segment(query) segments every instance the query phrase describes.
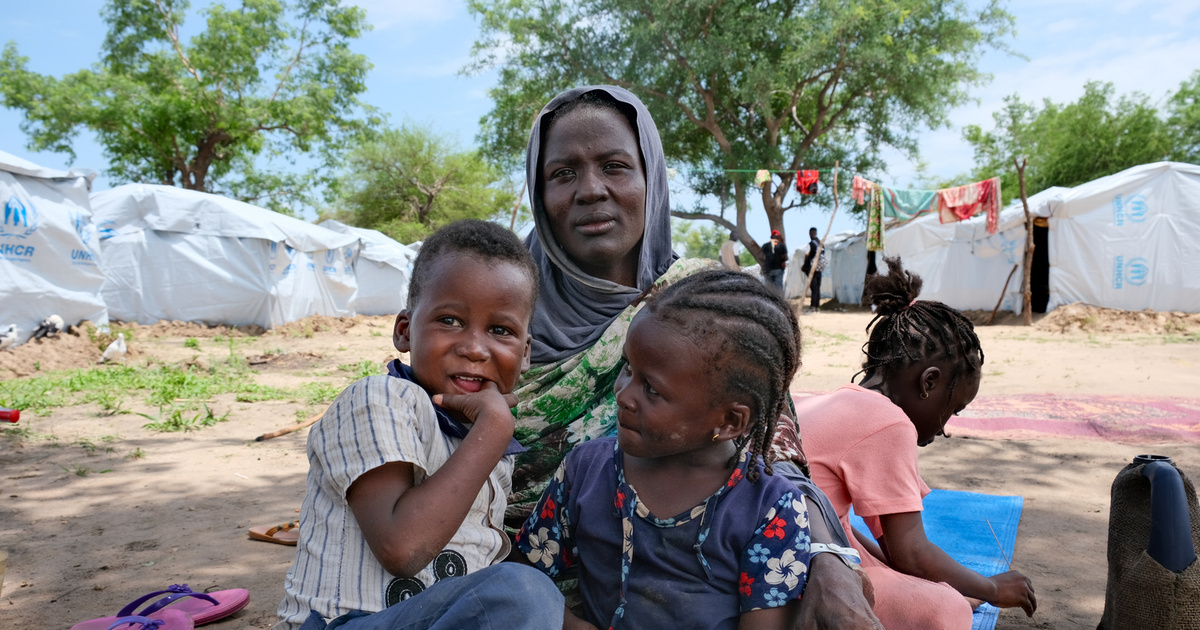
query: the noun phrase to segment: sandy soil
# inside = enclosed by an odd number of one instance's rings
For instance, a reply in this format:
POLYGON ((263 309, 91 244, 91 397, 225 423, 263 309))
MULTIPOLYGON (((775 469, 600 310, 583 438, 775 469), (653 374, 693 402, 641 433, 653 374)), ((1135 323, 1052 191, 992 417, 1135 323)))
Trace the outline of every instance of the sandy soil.
MULTIPOLYGON (((8 430, 0 440, 0 547, 11 553, 0 594, 0 626, 65 628, 81 620, 112 613, 138 595, 179 582, 198 590, 249 588, 252 602, 239 614, 209 628, 270 628, 294 548, 248 540, 247 527, 294 519, 305 488, 304 430, 259 443, 253 437, 288 426, 322 409, 301 399, 244 404, 225 394, 206 403, 219 415, 229 412, 229 421, 189 433, 159 433, 142 428, 147 419, 135 414, 103 415, 96 404, 61 408, 43 417, 25 414, 20 431, 8 430)), ((922 471, 930 486, 1026 497, 1013 566, 1033 577, 1041 606, 1032 621, 1012 610, 1001 613, 999 628, 1094 629, 1103 607, 1109 489, 1113 477, 1133 455, 1150 450, 1170 456, 1195 479, 1200 479, 1200 444, 1161 444, 1150 447, 1080 440, 1010 440, 942 439, 922 452, 922 471)), ((1200 398, 1197 344, 1200 316, 1110 312, 1084 308, 1058 311, 1026 329, 1009 317, 979 331, 987 357, 982 395, 1061 392, 1200 398)), ((378 363, 396 355, 390 344, 390 318, 315 318, 267 332, 230 330, 174 323, 129 327, 131 352, 123 362, 214 363, 235 353, 253 363, 259 384, 293 388, 310 381, 343 387, 351 377, 336 366, 367 360, 378 363), (198 339, 198 350, 184 345, 188 337, 198 339)), ((798 391, 822 391, 842 384, 856 371, 868 313, 827 307, 822 313, 804 317, 804 366, 792 387, 798 391)), ((84 329, 0 353, 0 382, 54 369, 90 366, 100 355, 98 343, 84 329)), ((124 407, 134 412, 157 413, 139 392, 124 407)))

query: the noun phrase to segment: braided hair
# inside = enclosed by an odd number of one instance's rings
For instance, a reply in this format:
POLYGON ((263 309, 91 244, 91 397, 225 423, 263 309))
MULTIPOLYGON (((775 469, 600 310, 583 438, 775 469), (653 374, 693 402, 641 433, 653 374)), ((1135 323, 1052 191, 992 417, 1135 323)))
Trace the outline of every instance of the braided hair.
POLYGON ((727 398, 748 401, 753 413, 750 432, 734 440, 737 449, 728 465, 735 465, 744 449, 749 449, 751 460, 747 475, 752 483, 760 477, 755 462, 760 457, 768 474, 773 474, 770 450, 779 417, 785 408, 791 381, 800 364, 800 332, 794 312, 781 295, 765 286, 761 281, 741 272, 714 270, 695 274, 677 282, 650 298, 646 308, 662 322, 676 325, 679 333, 710 353, 710 373, 719 374, 727 398))
POLYGON ((985 356, 972 322, 957 310, 937 301, 917 300, 924 281, 917 275, 904 270, 899 257, 884 257, 888 274, 868 276, 864 292, 865 301, 874 306, 876 315, 868 325, 869 339, 863 346, 864 359, 860 373, 866 381, 878 374, 885 381, 907 366, 930 360, 949 360, 953 365, 949 390, 951 398, 961 376, 981 371, 985 356))

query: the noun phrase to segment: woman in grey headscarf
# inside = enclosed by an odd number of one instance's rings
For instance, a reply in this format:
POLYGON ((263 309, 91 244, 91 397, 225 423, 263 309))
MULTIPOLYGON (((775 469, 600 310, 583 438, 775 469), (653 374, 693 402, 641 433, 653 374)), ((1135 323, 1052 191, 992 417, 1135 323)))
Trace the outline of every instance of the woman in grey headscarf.
MULTIPOLYGON (((532 326, 534 365, 518 386, 517 436, 530 450, 518 458, 507 522, 519 528, 567 451, 579 442, 616 433, 616 405, 613 386, 622 364, 622 349, 629 324, 641 306, 640 296, 654 287, 712 267, 712 260, 679 259, 671 249, 667 168, 658 131, 646 107, 628 90, 610 86, 587 86, 560 93, 543 108, 532 130, 527 155, 527 179, 536 228, 525 241, 540 268, 541 284, 532 326)), ((811 564, 808 591, 801 606, 803 628, 878 628, 858 574, 831 554, 819 554, 811 564)), ((814 541, 850 546, 829 502, 799 470, 805 464, 793 419, 781 420, 773 452, 776 470, 794 481, 825 518, 812 519, 814 541)))

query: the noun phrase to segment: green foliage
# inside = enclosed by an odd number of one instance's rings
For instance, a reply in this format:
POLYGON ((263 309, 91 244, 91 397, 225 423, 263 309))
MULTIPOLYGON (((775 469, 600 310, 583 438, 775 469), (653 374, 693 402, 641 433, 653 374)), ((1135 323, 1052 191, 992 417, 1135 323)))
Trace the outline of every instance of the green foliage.
POLYGON ((369 360, 362 360, 357 363, 339 365, 337 369, 340 371, 351 372, 353 380, 358 380, 370 376, 383 374, 387 372, 383 369, 383 365, 369 360))
POLYGON ((161 406, 157 417, 146 414, 138 414, 152 421, 142 426, 148 429, 163 432, 179 432, 196 430, 200 428, 212 426, 219 422, 227 421, 229 412, 217 417, 208 406, 204 404, 204 413, 197 413, 188 418, 186 410, 178 408, 172 409, 169 415, 164 418, 164 413, 161 406))
MULTIPOLYGON (((691 258, 700 258, 719 259, 720 248, 728 240, 729 231, 716 225, 708 224, 699 225, 680 221, 672 220, 672 242, 681 255, 691 258)), ((738 259, 739 265, 746 266, 756 264, 753 254, 748 251, 743 251, 738 259)))
MULTIPOLYGON (((468 6, 481 20, 481 38, 474 44, 472 72, 500 66, 493 108, 481 121, 480 139, 488 158, 510 167, 521 162, 531 122, 538 109, 563 87, 602 83, 626 86, 645 101, 659 129, 667 155, 685 166, 700 169, 767 169, 793 171, 802 167, 828 168, 838 159, 844 168, 866 172, 881 164, 878 151, 886 145, 914 155, 921 129, 947 124, 949 109, 967 101, 967 88, 988 78, 975 67, 985 48, 1002 48, 1015 20, 994 0, 975 3, 935 0, 784 0, 776 2, 680 2, 676 0, 469 0, 468 6)), ((731 199, 737 210, 736 222, 710 212, 678 213, 684 218, 708 218, 727 228, 745 225, 746 197, 755 191, 751 173, 693 173, 690 183, 702 194, 731 199)), ((800 206, 793 191, 794 174, 778 175, 761 193, 772 229, 782 229, 784 211, 800 206)))
POLYGON ((300 389, 306 403, 312 405, 330 403, 344 388, 340 386, 328 383, 318 382, 310 382, 302 385, 300 389))
POLYGON ((376 140, 366 143, 353 150, 346 159, 347 171, 339 183, 343 209, 332 216, 349 224, 378 230, 403 243, 410 243, 421 240, 441 226, 458 219, 503 217, 506 221, 517 197, 499 171, 484 161, 478 152, 460 150, 447 138, 436 134, 428 127, 406 124, 399 128, 382 131, 376 140))
POLYGON ((197 351, 200 347, 198 339, 189 337, 185 340, 184 345, 185 348, 197 349, 197 351))
POLYGON ((185 0, 110 0, 100 12, 108 30, 97 65, 59 78, 32 73, 13 42, 0 55, 0 103, 24 113, 23 131, 30 136, 29 148, 73 154, 72 144, 82 128, 95 134, 109 161, 108 175, 116 182, 159 183, 212 192, 222 192, 283 211, 288 203, 304 202, 320 171, 288 175, 258 168, 274 160, 294 162, 296 155, 317 151, 330 165, 339 146, 377 124, 369 108, 359 102, 370 65, 365 56, 351 52, 350 45, 367 27, 364 9, 340 6, 340 0, 244 0, 231 10, 217 1, 202 10, 206 26, 187 41, 180 36, 190 4, 185 0))
POLYGON ((45 416, 52 408, 82 403, 98 403, 107 409, 118 407, 126 395, 140 391, 147 392, 147 403, 154 406, 171 406, 177 399, 204 400, 223 393, 237 393, 239 400, 244 397, 259 400, 289 398, 292 394, 286 390, 256 385, 249 378, 246 370, 218 364, 207 370, 174 366, 142 367, 113 365, 102 368, 61 371, 25 379, 15 379, 0 383, 0 405, 45 416))
POLYGON ((1167 122, 1176 143, 1172 156, 1173 160, 1196 164, 1200 163, 1200 70, 1196 70, 1170 98, 1167 106, 1168 118, 1167 122))
POLYGON ((1166 159, 1173 151, 1174 141, 1167 124, 1146 96, 1138 93, 1116 97, 1111 83, 1088 82, 1079 101, 1067 104, 1057 104, 1047 99, 1040 108, 1013 95, 1006 98, 1004 108, 994 114, 995 130, 986 133, 975 124, 964 128, 964 138, 974 147, 976 166, 972 179, 1000 176, 1005 201, 1018 197, 1019 191, 1013 157, 1027 158, 1026 180, 1027 194, 1031 195, 1052 186, 1075 186, 1137 165, 1166 159))

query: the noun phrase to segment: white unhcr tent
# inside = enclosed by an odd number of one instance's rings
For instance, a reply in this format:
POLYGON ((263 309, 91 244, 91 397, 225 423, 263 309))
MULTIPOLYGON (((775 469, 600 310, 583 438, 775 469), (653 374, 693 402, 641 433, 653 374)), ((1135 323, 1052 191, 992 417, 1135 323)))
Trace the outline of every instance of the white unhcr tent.
POLYGON ((1135 167, 1067 190, 1045 203, 1039 212, 1049 217, 1049 310, 1061 305, 1079 302, 1116 309, 1200 312, 1200 166, 1180 163, 1160 162, 1135 167))
POLYGON ((358 288, 352 306, 356 312, 366 315, 395 315, 405 308, 411 270, 417 252, 376 230, 350 226, 334 220, 327 220, 320 223, 321 227, 359 238, 364 245, 355 267, 358 288))
POLYGON ((88 198, 94 172, 73 170, 66 172, 47 169, 7 153, 0 151, 0 202, 3 206, 3 220, 0 224, 0 332, 13 323, 18 327, 18 343, 26 342, 43 319, 54 313, 71 325, 85 319, 100 325, 107 324, 108 315, 101 294, 103 276, 98 265, 99 251, 88 198))
POLYGON ((132 184, 93 194, 91 202, 101 239, 102 265, 106 278, 102 292, 112 318, 148 324, 163 319, 217 324, 275 326, 312 315, 351 316, 356 283, 353 265, 361 244, 356 236, 338 233, 300 220, 225 197, 167 186, 132 184))
MULTIPOLYGON (((1048 278, 1047 312, 1059 306, 1079 302, 1116 309, 1200 312, 1200 166, 1166 161, 1138 166, 1073 188, 1050 188, 1028 198, 1031 214, 1046 221, 1045 264, 1041 268, 1035 255, 1033 274, 1048 278)), ((962 223, 941 224, 932 214, 886 230, 885 255, 902 257, 905 268, 923 276, 922 298, 942 301, 958 309, 993 309, 1010 272, 1017 266, 1001 302, 1002 308, 1016 312, 1022 309, 1021 283, 1025 235, 1023 211, 1019 199, 1001 211, 998 233, 987 235, 982 214, 962 223)), ((865 271, 865 235, 859 233, 843 245, 830 246, 836 297, 845 302, 858 303, 865 271), (848 275, 858 283, 847 283, 844 297, 838 278, 848 275)))
MULTIPOLYGON (((784 296, 789 299, 798 299, 803 297, 804 286, 807 281, 807 276, 802 269, 803 263, 808 251, 808 241, 804 245, 793 250, 785 270, 784 285, 784 296)), ((833 282, 828 264, 826 269, 822 271, 821 292, 821 298, 828 298, 833 296, 833 282)), ((825 247, 827 260, 829 260, 829 244, 837 237, 847 233, 839 233, 826 239, 825 247)))
MULTIPOLYGON (((966 221, 942 224, 936 215, 928 214, 898 226, 890 225, 885 229, 884 251, 877 259, 878 272, 886 273, 883 256, 900 256, 905 269, 920 275, 923 281, 921 299, 938 300, 960 310, 992 310, 999 300, 1003 309, 1019 312, 1021 308, 1021 279, 1025 238, 1024 211, 1018 200, 1001 210, 996 234, 986 233, 986 215, 978 215, 966 221), (1012 274, 1006 290, 1004 285, 1012 274)), ((834 243, 830 248, 830 265, 833 269, 835 298, 844 303, 860 304, 867 265, 865 232, 834 243)), ((1030 209, 1035 215, 1048 201, 1067 189, 1055 187, 1029 197, 1030 209)))

